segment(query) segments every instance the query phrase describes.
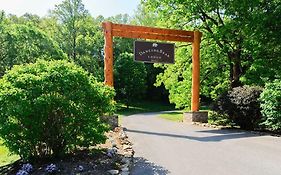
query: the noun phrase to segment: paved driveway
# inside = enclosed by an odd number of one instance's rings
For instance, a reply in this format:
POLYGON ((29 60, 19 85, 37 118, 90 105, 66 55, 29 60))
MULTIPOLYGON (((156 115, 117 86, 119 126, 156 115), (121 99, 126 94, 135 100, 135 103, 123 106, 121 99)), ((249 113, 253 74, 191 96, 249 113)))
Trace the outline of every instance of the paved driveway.
POLYGON ((156 174, 163 175, 167 174, 180 175, 281 175, 281 138, 269 136, 261 136, 247 132, 231 130, 220 130, 190 125, 183 123, 172 122, 158 117, 159 113, 145 113, 124 117, 121 124, 126 128, 129 139, 134 143, 133 147, 135 151, 136 164, 132 171, 132 175, 149 175, 156 174))

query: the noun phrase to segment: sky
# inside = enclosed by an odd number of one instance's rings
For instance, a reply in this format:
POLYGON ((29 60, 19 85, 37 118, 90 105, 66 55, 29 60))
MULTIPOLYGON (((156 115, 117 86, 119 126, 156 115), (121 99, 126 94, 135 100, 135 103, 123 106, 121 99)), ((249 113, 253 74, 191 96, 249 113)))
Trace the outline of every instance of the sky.
MULTIPOLYGON (((92 16, 96 17, 99 15, 106 17, 114 16, 121 13, 122 14, 126 13, 132 16, 134 12, 137 8, 137 6, 140 2, 140 0, 82 0, 83 4, 85 5, 85 9, 89 11, 92 16)), ((20 16, 28 12, 29 13, 36 14, 42 17, 48 14, 48 10, 50 9, 54 9, 55 5, 60 3, 64 0, 0 0, 0 10, 4 10, 6 14, 14 14, 18 16, 20 16)))

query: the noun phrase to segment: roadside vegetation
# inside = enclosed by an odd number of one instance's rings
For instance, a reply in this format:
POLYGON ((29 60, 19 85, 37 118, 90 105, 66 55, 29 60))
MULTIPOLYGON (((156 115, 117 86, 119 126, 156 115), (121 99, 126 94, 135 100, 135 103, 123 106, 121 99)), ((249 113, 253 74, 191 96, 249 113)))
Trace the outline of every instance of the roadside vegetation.
POLYGON ((161 118, 176 121, 182 120, 182 111, 189 111, 191 102, 191 72, 192 68, 191 45, 184 43, 175 43, 175 64, 157 64, 137 63, 133 61, 133 45, 134 39, 114 38, 114 69, 115 89, 109 88, 103 84, 104 64, 104 38, 101 23, 107 21, 124 24, 139 25, 186 30, 200 30, 203 36, 200 49, 201 57, 201 91, 200 98, 205 110, 209 110, 209 123, 217 125, 238 126, 243 129, 269 131, 281 134, 281 34, 281 8, 279 0, 227 1, 220 0, 214 1, 208 1, 188 0, 184 1, 152 0, 143 0, 134 15, 121 14, 106 18, 102 16, 94 17, 89 13, 81 0, 64 0, 50 10, 48 16, 42 17, 27 13, 22 16, 18 16, 0 11, 0 147, 0 166, 11 163, 19 158, 25 162, 46 157, 56 158, 76 151, 80 148, 86 149, 99 143, 103 143, 106 138, 104 134, 108 130, 108 126, 99 119, 100 116, 116 113, 123 117, 137 113, 180 110, 160 115, 161 118))

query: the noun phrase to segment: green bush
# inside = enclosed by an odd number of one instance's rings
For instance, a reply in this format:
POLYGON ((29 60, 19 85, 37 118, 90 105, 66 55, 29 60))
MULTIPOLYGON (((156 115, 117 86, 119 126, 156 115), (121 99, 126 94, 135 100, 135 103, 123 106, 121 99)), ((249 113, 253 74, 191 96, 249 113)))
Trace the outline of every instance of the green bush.
POLYGON ((267 127, 267 129, 280 132, 281 130, 281 79, 276 79, 275 81, 271 83, 267 83, 264 90, 261 94, 260 98, 261 104, 261 110, 263 118, 262 117, 263 123, 262 121, 261 125, 267 127))
POLYGON ((258 122, 259 122, 261 117, 260 108, 259 97, 262 90, 260 87, 250 86, 244 86, 242 87, 237 87, 232 89, 232 90, 225 93, 220 96, 217 101, 214 110, 215 110, 222 114, 227 114, 231 120, 244 129, 253 129, 258 126, 258 122))
POLYGON ((211 124, 216 125, 229 126, 233 126, 234 124, 232 120, 230 120, 228 116, 224 114, 218 113, 214 111, 209 111, 208 114, 208 123, 211 124))
POLYGON ((56 156, 73 151, 78 147, 86 147, 100 143, 105 141, 104 131, 109 127, 101 122, 99 116, 112 113, 114 109, 114 90, 98 82, 95 78, 73 63, 69 63, 65 61, 43 61, 41 60, 36 63, 16 66, 6 74, 3 77, 0 81, 0 135, 4 140, 4 144, 14 153, 18 154, 23 158, 51 156, 56 156))
POLYGON ((127 106, 134 100, 143 98, 146 88, 146 78, 147 74, 146 69, 144 63, 139 62, 135 62, 133 59, 133 54, 127 53, 122 53, 118 58, 115 63, 114 67, 115 67, 114 73, 115 77, 115 87, 117 95, 117 98, 124 100, 127 106))

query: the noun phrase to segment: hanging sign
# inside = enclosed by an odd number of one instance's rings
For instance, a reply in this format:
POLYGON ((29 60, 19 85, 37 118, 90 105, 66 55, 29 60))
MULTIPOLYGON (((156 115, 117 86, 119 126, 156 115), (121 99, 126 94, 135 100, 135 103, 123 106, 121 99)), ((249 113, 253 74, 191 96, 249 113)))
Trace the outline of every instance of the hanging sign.
POLYGON ((175 44, 171 43, 161 43, 153 42, 139 41, 135 41, 134 46, 134 57, 135 61, 145 62, 150 63, 164 63, 173 64, 174 62, 174 52, 175 44))

